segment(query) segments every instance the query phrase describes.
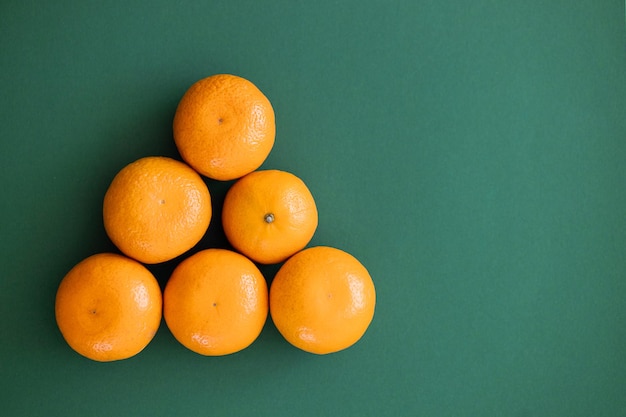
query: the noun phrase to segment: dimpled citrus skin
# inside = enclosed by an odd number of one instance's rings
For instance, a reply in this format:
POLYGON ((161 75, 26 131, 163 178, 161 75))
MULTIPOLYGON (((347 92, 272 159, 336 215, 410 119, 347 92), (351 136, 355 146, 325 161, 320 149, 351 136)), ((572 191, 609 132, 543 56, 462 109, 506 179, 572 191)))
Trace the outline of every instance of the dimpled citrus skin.
POLYGON ((79 354, 96 361, 112 361, 126 359, 135 355, 144 349, 153 338, 160 324, 162 313, 162 297, 160 288, 154 276, 140 263, 121 255, 109 253, 101 253, 89 257, 79 263, 68 272, 60 284, 56 294, 55 307, 55 317, 60 330, 67 343, 79 354))
POLYGON ((237 352, 249 346, 259 336, 268 316, 268 291, 266 282, 262 274, 253 262, 241 254, 225 249, 206 249, 187 258, 176 267, 166 285, 164 292, 164 317, 167 325, 173 335, 182 345, 199 354, 209 356, 220 356, 237 352))
POLYGON ((182 162, 170 158, 157 156, 142 158, 126 166, 115 176, 104 197, 103 210, 104 227, 112 242, 126 255, 147 264, 154 264, 170 260, 182 254, 197 244, 207 231, 212 215, 211 200, 208 188, 199 174, 182 162))
POLYGON ((226 236, 233 247, 256 262, 270 264, 281 262, 307 245, 313 237, 318 224, 318 214, 315 202, 310 191, 301 179, 290 173, 278 170, 263 170, 253 172, 238 180, 227 192, 223 206, 222 222, 226 236))
POLYGON ((178 105, 173 122, 173 134, 176 145, 183 159, 198 172, 210 178, 218 180, 230 180, 238 178, 260 167, 269 154, 274 144, 276 130, 274 111, 267 97, 251 82, 241 77, 228 74, 218 74, 197 81, 185 92, 178 105))
POLYGON ((306 249, 290 257, 276 274, 270 288, 270 314, 275 325, 284 338, 293 345, 307 352, 318 354, 326 354, 336 352, 350 347, 362 337, 373 319, 376 301, 374 284, 366 268, 355 258, 346 252, 335 248, 319 246, 306 249))

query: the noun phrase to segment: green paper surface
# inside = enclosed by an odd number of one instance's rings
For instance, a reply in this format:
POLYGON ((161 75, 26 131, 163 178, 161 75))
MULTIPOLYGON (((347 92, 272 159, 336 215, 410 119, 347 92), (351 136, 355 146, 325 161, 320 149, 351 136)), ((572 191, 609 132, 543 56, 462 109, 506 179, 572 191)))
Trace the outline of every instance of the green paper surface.
MULTIPOLYGON (((192 416, 410 416, 617 417, 626 415, 626 41, 623 1, 499 1, 178 1, 41 2, 7 0, 0 5, 0 246, 0 394, 1 414, 9 416, 192 416), (316 356, 295 349, 282 338, 269 319, 258 341, 238 354, 216 358, 198 356, 177 343, 163 323, 154 340, 137 357, 114 363, 95 363, 73 352, 63 340, 54 320, 54 296, 61 279, 73 265, 93 253, 116 250, 104 233, 101 210, 103 194, 118 169, 145 155, 178 157, 170 126, 179 99, 194 81, 216 73, 233 73, 253 81, 273 103, 278 131, 274 149, 262 167, 290 171, 305 181, 318 203, 319 227, 310 245, 332 245, 353 254, 369 269, 377 289, 376 316, 364 337, 353 347, 333 355, 316 356)), ((220 204, 230 184, 207 180, 216 209, 211 229, 195 249, 227 245, 219 224, 220 204)), ((163 286, 178 260, 150 267, 163 286)), ((262 267, 269 283, 279 266, 262 267)))

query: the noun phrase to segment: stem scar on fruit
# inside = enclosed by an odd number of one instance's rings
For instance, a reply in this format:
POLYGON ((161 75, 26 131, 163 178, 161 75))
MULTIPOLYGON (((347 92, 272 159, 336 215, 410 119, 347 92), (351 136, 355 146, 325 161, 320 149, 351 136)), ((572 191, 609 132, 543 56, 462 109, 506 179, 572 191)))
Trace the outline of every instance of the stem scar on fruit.
POLYGON ((270 223, 272 223, 275 219, 274 214, 272 213, 266 213, 264 217, 265 222, 269 224, 270 223))

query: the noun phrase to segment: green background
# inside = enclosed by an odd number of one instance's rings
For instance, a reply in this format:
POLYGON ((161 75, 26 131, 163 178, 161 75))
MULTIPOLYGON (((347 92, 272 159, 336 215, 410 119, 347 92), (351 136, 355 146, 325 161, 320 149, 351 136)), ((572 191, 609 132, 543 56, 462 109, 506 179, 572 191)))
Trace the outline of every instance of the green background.
MULTIPOLYGON (((1 178, 0 413, 9 416, 63 415, 404 416, 618 417, 626 415, 626 37, 622 0, 428 1, 46 1, 4 0, 0 2, 0 167, 1 178), (180 346, 163 324, 152 343, 136 357, 116 363, 96 363, 79 356, 66 345, 54 321, 54 296, 60 280, 75 263, 96 252, 115 250, 105 235, 101 218, 102 197, 112 177, 126 164, 147 154, 179 157, 172 140, 171 123, 178 100, 195 80, 223 71, 251 79, 272 100, 277 120, 276 145, 263 167, 292 171, 306 182, 319 204, 320 224, 311 245, 331 245, 353 253, 369 270, 377 287, 377 313, 366 335, 354 347, 334 355, 316 356, 296 350, 281 338, 270 319, 256 343, 240 353, 220 358, 201 357, 180 346)), ((225 245, 218 221, 196 249, 225 245)), ((217 212, 230 183, 208 182, 217 212)), ((164 285, 176 261, 150 268, 164 285)), ((270 282, 277 267, 262 268, 270 282)))

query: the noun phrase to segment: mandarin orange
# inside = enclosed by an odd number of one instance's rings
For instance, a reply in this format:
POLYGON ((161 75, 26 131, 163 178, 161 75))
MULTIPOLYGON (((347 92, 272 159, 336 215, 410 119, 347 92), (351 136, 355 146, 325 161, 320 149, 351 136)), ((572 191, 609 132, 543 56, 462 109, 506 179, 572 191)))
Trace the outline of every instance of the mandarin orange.
POLYGON ((55 302, 55 316, 59 329, 70 347, 83 356, 96 361, 113 361, 129 358, 141 352, 153 338, 160 324, 162 313, 162 294, 158 283, 152 273, 138 262, 121 255, 109 253, 102 253, 88 257, 73 267, 62 280, 57 290, 55 302))
POLYGON ((264 170, 250 173, 234 183, 225 196, 222 214, 222 223, 226 237, 234 248, 258 263, 269 264, 281 262, 306 246, 312 238, 318 225, 318 214, 315 202, 310 191, 302 180, 289 172, 277 170, 264 170))
POLYGON ((108 235, 113 242, 124 254, 146 264, 154 264, 170 260, 186 252, 198 243, 208 229, 212 213, 210 193, 201 176, 185 163, 166 157, 155 156, 142 158, 126 166, 116 175, 105 194, 103 205, 104 226, 108 235))
POLYGON ((164 317, 167 325, 174 337, 184 346, 196 353, 209 356, 219 356, 234 353, 247 348, 259 336, 268 316, 268 291, 266 282, 262 274, 253 262, 241 254, 225 249, 206 249, 188 257, 175 268, 164 290, 164 317))
POLYGON ((173 121, 173 132, 175 143, 183 159, 198 172, 210 178, 218 180, 230 180, 238 178, 259 168, 271 151, 275 140, 275 118, 274 111, 269 100, 251 81, 238 76, 227 74, 218 74, 196 81, 185 93, 178 104, 173 121))
POLYGON ((369 272, 356 258, 346 252, 335 248, 319 246, 306 249, 294 255, 285 262, 274 277, 270 289, 270 315, 277 329, 287 341, 298 348, 311 353, 326 354, 346 349, 356 343, 364 334, 373 319, 376 300, 375 288, 369 272))

